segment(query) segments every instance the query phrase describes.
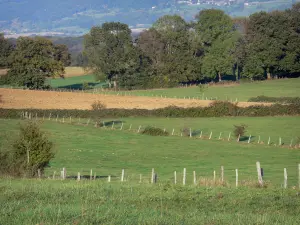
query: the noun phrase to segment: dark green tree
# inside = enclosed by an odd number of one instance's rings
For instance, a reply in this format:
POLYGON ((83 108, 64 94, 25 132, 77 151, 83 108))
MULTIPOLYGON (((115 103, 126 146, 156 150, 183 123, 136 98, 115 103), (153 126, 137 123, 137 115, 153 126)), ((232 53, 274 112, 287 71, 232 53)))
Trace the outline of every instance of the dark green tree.
POLYGON ((57 51, 54 44, 50 41, 44 38, 39 37, 33 38, 24 37, 20 37, 17 41, 16 47, 10 56, 9 59, 11 63, 11 67, 7 75, 7 79, 10 84, 13 84, 27 87, 31 89, 39 89, 44 87, 44 84, 47 77, 63 76, 64 72, 64 63, 55 57, 57 51))
POLYGON ((9 65, 8 58, 11 53, 12 53, 13 49, 13 45, 6 39, 2 33, 0 33, 0 68, 7 68, 9 65))
POLYGON ((54 157, 53 144, 51 141, 49 141, 46 133, 40 130, 39 126, 34 122, 29 122, 20 126, 20 132, 18 137, 14 141, 10 150, 1 151, 0 154, 1 161, 0 168, 1 172, 16 176, 27 176, 31 177, 37 175, 37 171, 40 170, 42 173, 44 169, 49 164, 50 160, 54 157))
POLYGON ((137 58, 131 58, 137 56, 135 55, 131 35, 131 31, 127 25, 122 23, 117 22, 112 22, 108 23, 105 23, 101 26, 94 27, 90 30, 89 34, 85 35, 84 40, 84 54, 88 59, 88 63, 87 67, 95 72, 97 76, 98 80, 104 79, 108 81, 111 87, 111 82, 114 82, 114 87, 117 88, 117 82, 120 76, 127 72, 126 71, 132 67, 136 66, 137 58))
POLYGON ((227 15, 223 11, 214 9, 210 9, 201 11, 196 17, 197 21, 194 26, 202 41, 205 48, 205 55, 202 62, 202 73, 207 77, 213 79, 218 78, 219 81, 221 81, 223 75, 232 75, 235 63, 233 52, 235 44, 239 38, 239 34, 234 26, 233 20, 227 15))

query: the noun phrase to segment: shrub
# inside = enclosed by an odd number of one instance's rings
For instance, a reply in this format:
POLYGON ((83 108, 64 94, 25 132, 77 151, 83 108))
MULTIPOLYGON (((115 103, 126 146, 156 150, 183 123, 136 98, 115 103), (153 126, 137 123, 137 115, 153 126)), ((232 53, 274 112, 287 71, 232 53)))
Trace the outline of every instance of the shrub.
POLYGON ((100 111, 101 110, 106 109, 106 105, 100 101, 96 101, 90 106, 92 106, 92 110, 96 111, 100 111))
POLYGON ((0 165, 0 169, 2 173, 14 176, 24 176, 33 177, 37 175, 37 171, 40 170, 42 173, 46 166, 48 166, 49 162, 54 156, 53 147, 53 143, 48 140, 46 133, 42 132, 39 127, 37 123, 32 122, 28 122, 20 126, 20 131, 19 135, 13 142, 9 150, 4 151, 4 150, 1 151, 0 158, 1 163, 0 165))
POLYGON ((88 90, 90 87, 88 83, 89 82, 83 82, 82 85, 82 89, 84 90, 88 90))
POLYGON ((142 134, 145 134, 153 136, 168 136, 169 134, 169 133, 159 128, 156 128, 154 127, 149 126, 145 128, 142 132, 142 134))
POLYGON ((244 136, 245 132, 246 134, 246 130, 247 126, 244 124, 240 124, 242 125, 234 125, 234 134, 236 138, 244 136))

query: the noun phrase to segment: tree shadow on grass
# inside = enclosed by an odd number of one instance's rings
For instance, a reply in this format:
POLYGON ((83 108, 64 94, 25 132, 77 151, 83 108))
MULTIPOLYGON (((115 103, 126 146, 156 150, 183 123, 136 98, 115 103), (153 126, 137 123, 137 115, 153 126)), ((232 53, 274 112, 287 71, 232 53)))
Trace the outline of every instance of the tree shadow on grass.
POLYGON ((62 86, 57 87, 60 89, 67 89, 80 90, 84 90, 82 89, 88 90, 92 89, 96 86, 100 84, 100 83, 93 82, 89 82, 87 83, 88 87, 83 87, 84 84, 82 83, 68 85, 62 86))
POLYGON ((114 120, 112 121, 107 121, 101 122, 99 126, 102 127, 104 127, 104 123, 105 125, 106 126, 118 125, 126 122, 118 120, 114 120))
MULTIPOLYGON (((241 137, 240 137, 239 141, 248 141, 250 136, 243 136, 241 137)), ((251 136, 251 139, 255 138, 255 136, 251 136)))
MULTIPOLYGON (((93 174, 92 179, 96 178, 94 179, 106 179, 110 176, 107 175, 99 176, 94 176, 93 174)), ((91 178, 90 175, 80 175, 80 179, 90 180, 89 179, 91 178)), ((67 176, 66 179, 76 179, 79 177, 75 176, 67 176)), ((111 178, 117 177, 115 176, 111 176, 111 178)))

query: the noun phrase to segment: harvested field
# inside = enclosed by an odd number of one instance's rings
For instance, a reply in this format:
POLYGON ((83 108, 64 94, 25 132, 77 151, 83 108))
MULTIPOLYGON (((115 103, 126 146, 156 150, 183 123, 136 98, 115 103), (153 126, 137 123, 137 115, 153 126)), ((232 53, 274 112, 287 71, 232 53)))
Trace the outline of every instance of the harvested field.
MULTIPOLYGON (((185 108, 192 107, 207 106, 213 101, 205 100, 193 100, 183 99, 161 98, 149 97, 127 96, 106 95, 87 93, 57 92, 49 91, 37 91, 13 89, 2 88, 0 91, 0 96, 2 96, 2 103, 0 103, 0 108, 27 108, 50 109, 91 109, 91 104, 96 101, 100 101, 108 107, 106 108, 121 108, 130 109, 134 108, 145 109, 150 109, 163 108, 172 105, 185 108)), ((238 105, 242 107, 253 105, 267 105, 271 103, 261 103, 239 102, 238 105)))

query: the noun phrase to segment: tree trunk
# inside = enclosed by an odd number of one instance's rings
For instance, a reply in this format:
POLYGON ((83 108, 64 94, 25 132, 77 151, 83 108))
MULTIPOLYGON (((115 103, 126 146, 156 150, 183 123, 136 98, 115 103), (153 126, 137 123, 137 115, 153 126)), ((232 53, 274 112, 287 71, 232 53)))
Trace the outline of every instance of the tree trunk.
POLYGON ((115 79, 114 82, 113 81, 114 84, 114 88, 116 92, 117 89, 117 81, 115 79))
POLYGON ((223 81, 222 80, 221 73, 219 70, 218 74, 219 82, 223 81))
POLYGON ((267 79, 270 80, 271 80, 271 74, 268 70, 267 75, 267 79))
POLYGON ((109 89, 111 89, 111 82, 112 81, 108 80, 109 89))

